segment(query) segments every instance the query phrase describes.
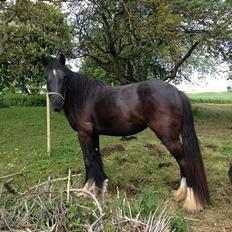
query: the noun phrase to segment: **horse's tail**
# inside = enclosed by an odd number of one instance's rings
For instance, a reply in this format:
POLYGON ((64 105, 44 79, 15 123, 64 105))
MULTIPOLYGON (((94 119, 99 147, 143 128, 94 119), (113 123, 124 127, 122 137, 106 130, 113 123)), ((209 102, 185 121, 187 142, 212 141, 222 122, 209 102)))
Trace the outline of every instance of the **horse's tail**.
POLYGON ((194 125, 192 112, 191 105, 186 95, 182 92, 180 92, 180 96, 182 103, 183 107, 182 126, 181 132, 185 163, 186 167, 186 176, 188 187, 192 187, 197 202, 202 206, 206 205, 210 203, 210 199, 204 166, 199 146, 198 140, 196 134, 194 125))

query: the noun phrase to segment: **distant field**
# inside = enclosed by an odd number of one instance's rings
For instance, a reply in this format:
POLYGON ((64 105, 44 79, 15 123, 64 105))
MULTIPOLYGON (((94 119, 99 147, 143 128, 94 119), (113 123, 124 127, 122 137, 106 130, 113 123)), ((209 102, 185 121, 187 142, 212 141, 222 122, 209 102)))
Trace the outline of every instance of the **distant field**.
POLYGON ((193 103, 208 103, 223 104, 227 104, 232 103, 232 92, 202 92, 200 93, 187 93, 187 94, 193 103))

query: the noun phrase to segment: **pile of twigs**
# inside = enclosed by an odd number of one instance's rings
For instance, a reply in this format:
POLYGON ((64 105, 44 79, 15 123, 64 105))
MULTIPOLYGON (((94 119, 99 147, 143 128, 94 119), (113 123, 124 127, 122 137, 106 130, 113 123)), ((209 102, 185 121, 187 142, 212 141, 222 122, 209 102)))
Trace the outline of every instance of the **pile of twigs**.
MULTIPOLYGON (((119 207, 115 209, 115 214, 113 218, 113 223, 116 227, 118 232, 119 231, 126 231, 147 232, 170 232, 170 223, 171 217, 168 215, 167 210, 168 206, 166 201, 164 208, 158 215, 158 207, 154 213, 150 212, 149 217, 147 218, 143 218, 140 214, 140 212, 134 215, 132 212, 131 208, 130 203, 125 195, 123 199, 123 207, 121 208, 119 207)), ((118 197, 119 199, 119 195, 118 193, 118 197)))
POLYGON ((104 184, 101 196, 96 197, 93 193, 77 187, 80 174, 71 175, 71 171, 69 171, 68 177, 53 179, 50 176, 46 182, 39 182, 34 186, 29 188, 27 179, 25 175, 18 173, 0 178, 0 231, 51 231, 63 232, 70 231, 119 231, 168 232, 170 227, 170 218, 167 213, 167 204, 158 216, 157 211, 150 215, 148 219, 143 219, 140 214, 133 215, 130 204, 125 195, 122 200, 123 202, 122 206, 111 210, 106 207, 107 179, 104 184), (26 187, 25 191, 19 191, 14 184, 17 176, 21 176, 25 179, 26 187))

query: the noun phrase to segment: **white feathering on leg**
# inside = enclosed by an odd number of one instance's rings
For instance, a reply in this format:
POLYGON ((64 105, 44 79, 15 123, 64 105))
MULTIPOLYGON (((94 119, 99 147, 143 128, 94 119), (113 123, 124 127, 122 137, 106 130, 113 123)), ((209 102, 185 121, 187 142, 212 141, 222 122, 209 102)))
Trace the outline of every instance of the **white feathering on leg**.
POLYGON ((188 187, 187 188, 187 195, 184 203, 183 208, 188 211, 194 212, 198 211, 203 210, 203 208, 201 204, 197 201, 194 193, 192 188, 188 187))
POLYGON ((182 178, 181 179, 181 180, 179 188, 175 191, 174 192, 174 197, 176 201, 181 201, 185 199, 187 195, 187 185, 186 178, 184 177, 182 178))
POLYGON ((91 192, 95 195, 98 193, 98 189, 94 181, 90 182, 89 179, 85 184, 83 188, 85 190, 91 192))

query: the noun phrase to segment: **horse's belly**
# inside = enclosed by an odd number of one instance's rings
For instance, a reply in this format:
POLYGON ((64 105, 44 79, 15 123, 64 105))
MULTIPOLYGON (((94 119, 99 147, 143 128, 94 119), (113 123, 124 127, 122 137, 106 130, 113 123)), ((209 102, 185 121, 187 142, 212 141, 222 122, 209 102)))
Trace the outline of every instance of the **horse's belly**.
POLYGON ((116 136, 123 136, 135 134, 147 128, 147 125, 142 121, 133 122, 114 119, 112 117, 112 120, 107 120, 103 121, 100 125, 97 126, 97 130, 99 134, 109 135, 116 136))

